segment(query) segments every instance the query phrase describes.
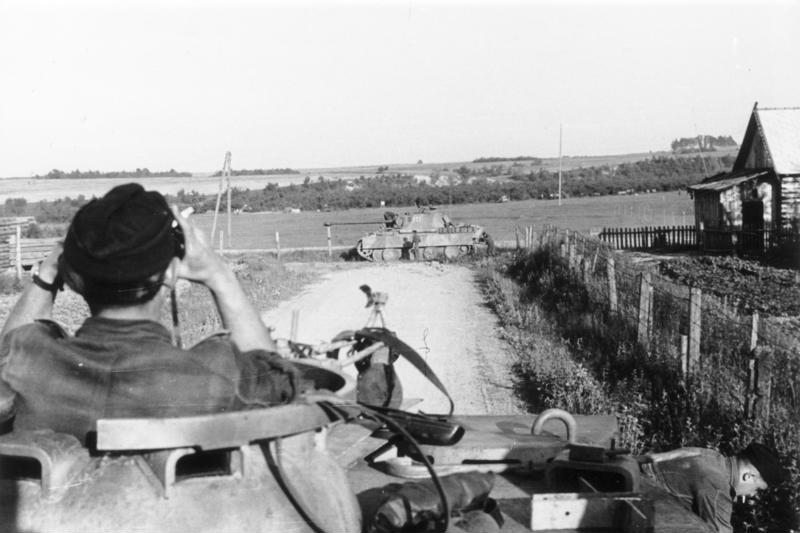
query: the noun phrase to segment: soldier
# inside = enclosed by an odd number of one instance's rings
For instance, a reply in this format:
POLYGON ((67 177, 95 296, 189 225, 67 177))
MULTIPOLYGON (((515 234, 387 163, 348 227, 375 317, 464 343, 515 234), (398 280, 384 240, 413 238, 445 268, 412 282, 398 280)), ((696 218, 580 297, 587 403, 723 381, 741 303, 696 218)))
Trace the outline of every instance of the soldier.
POLYGON ((420 252, 419 247, 421 240, 417 230, 413 230, 412 234, 411 245, 411 252, 415 261, 419 260, 419 256, 420 252))
POLYGON ((0 420, 15 415, 14 426, 21 429, 48 428, 73 435, 88 443, 99 417, 175 416, 210 413, 247 407, 287 403, 298 394, 301 380, 294 366, 277 355, 273 340, 231 269, 210 247, 204 235, 177 211, 170 209, 162 195, 133 183, 122 185, 83 206, 71 222, 63 246, 58 245, 42 263, 8 317, 0 338, 0 420), (213 294, 223 325, 230 333, 215 335, 186 350, 172 345, 170 332, 158 321, 167 299, 179 278, 206 286, 213 294), (52 307, 63 282, 85 299, 92 314, 72 336, 51 320, 52 307))
POLYGON ((732 532, 730 521, 734 496, 751 496, 761 489, 779 484, 787 477, 775 452, 762 444, 754 442, 734 456, 727 457, 713 450, 702 448, 682 448, 668 452, 646 455, 641 471, 660 486, 678 498, 682 503, 721 533, 732 532))

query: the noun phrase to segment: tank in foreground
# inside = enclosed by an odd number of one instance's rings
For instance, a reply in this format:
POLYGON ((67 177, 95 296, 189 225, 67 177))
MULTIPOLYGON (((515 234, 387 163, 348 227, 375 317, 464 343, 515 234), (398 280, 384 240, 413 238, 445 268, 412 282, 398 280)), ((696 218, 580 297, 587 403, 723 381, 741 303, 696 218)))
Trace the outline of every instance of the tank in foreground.
MULTIPOLYGON (((331 418, 316 404, 292 404, 251 410, 175 418, 105 419, 97 422, 96 449, 90 452, 74 436, 46 430, 15 430, 0 437, 0 532, 104 532, 109 531, 210 532, 313 532, 310 522, 324 524, 332 531, 359 531, 361 520, 359 506, 344 472, 324 446, 331 418)), ((354 381, 341 373, 305 364, 304 376, 346 397, 354 391, 354 381)))

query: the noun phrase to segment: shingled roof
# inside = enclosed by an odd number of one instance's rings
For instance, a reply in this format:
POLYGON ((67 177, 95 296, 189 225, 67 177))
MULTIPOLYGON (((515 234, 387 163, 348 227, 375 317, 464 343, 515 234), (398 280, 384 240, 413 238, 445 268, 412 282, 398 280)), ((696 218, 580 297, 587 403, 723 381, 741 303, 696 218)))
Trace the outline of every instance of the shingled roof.
POLYGON ((800 107, 784 108, 758 108, 756 103, 750 118, 742 145, 733 168, 735 170, 743 169, 748 155, 754 142, 764 142, 764 151, 768 156, 776 173, 781 175, 794 174, 800 174, 800 107))
POLYGON ((722 191, 750 180, 758 178, 767 175, 769 171, 763 170, 743 170, 737 172, 727 173, 723 172, 705 179, 701 183, 687 187, 688 191, 722 191))

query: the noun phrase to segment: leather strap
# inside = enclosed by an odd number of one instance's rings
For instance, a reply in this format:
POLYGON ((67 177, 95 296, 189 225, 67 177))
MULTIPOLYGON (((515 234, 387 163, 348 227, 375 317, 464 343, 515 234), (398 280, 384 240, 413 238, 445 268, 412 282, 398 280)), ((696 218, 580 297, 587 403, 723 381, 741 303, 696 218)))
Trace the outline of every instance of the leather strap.
POLYGON ((56 277, 53 283, 49 283, 43 280, 37 273, 33 273, 32 280, 33 284, 42 289, 50 293, 54 296, 60 290, 63 285, 60 280, 60 277, 56 277))
POLYGON ((442 382, 426 362, 415 350, 399 339, 390 331, 384 328, 373 327, 371 328, 364 328, 355 332, 356 336, 360 335, 369 339, 382 342, 387 346, 395 353, 402 356, 410 363, 446 396, 449 402, 450 407, 448 416, 452 415, 454 408, 454 403, 442 382))

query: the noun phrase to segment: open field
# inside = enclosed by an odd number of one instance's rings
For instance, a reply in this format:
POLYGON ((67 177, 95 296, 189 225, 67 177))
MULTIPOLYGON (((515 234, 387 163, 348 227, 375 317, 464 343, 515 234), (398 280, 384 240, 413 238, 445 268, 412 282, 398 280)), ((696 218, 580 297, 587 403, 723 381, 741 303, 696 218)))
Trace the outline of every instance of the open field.
MULTIPOLYGON (((673 225, 694 224, 693 203, 685 193, 671 192, 632 196, 616 196, 573 198, 565 199, 560 207, 557 200, 535 200, 501 203, 442 206, 438 210, 448 213, 454 221, 481 225, 497 240, 514 240, 514 227, 538 226, 550 224, 587 233, 593 228, 616 226, 673 225)), ((376 229, 380 224, 387 208, 369 208, 342 211, 287 213, 245 213, 231 216, 233 240, 225 248, 259 249, 275 247, 275 231, 280 232, 281 248, 327 246, 326 222, 374 222, 373 225, 332 226, 332 242, 334 246, 353 246, 362 235, 376 229)), ((194 215, 196 224, 210 233, 213 222, 213 214, 194 215)), ((227 216, 221 212, 216 225, 227 232, 227 216)), ((413 212, 416 208, 411 207, 390 209, 402 212, 413 212)))

